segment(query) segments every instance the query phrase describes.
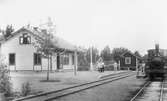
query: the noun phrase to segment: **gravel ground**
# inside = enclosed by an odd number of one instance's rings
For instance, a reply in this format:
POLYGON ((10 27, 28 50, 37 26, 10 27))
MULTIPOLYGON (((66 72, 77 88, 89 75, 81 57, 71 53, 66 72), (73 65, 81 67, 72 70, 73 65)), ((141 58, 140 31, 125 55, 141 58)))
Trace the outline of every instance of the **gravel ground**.
POLYGON ((76 85, 81 83, 85 83, 86 82, 95 80, 104 75, 115 73, 121 72, 123 71, 116 71, 118 72, 111 71, 107 71, 103 73, 100 73, 96 71, 91 72, 87 71, 88 72, 82 71, 84 72, 78 72, 76 76, 75 76, 73 72, 56 72, 50 73, 50 80, 55 80, 55 82, 41 82, 41 80, 46 80, 46 72, 11 72, 11 80, 13 84, 13 87, 14 91, 20 91, 22 84, 28 82, 31 84, 31 89, 32 87, 33 92, 39 92, 41 91, 46 92, 60 89, 76 85))
POLYGON ((111 83, 103 85, 87 90, 71 95, 58 99, 54 100, 57 101, 129 101, 132 96, 132 92, 134 92, 138 89, 139 89, 141 85, 142 85, 147 81, 144 79, 136 79, 136 77, 134 76, 130 77, 120 80, 116 81, 115 81, 111 83))

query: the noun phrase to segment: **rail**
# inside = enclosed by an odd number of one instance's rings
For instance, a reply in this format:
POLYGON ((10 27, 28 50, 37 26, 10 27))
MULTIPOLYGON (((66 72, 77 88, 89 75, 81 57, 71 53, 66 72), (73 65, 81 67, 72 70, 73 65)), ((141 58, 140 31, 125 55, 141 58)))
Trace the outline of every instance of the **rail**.
POLYGON ((141 89, 140 87, 140 89, 136 94, 130 101, 135 101, 135 100, 141 93, 151 82, 152 81, 147 81, 141 89))
POLYGON ((164 79, 161 85, 160 96, 160 97, 159 101, 163 101, 164 89, 165 80, 164 79))

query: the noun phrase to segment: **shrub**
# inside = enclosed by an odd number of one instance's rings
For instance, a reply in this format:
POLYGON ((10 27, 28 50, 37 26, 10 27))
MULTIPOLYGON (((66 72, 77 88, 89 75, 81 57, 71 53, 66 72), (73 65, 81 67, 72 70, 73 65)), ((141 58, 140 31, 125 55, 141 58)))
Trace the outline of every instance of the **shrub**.
POLYGON ((11 80, 9 74, 9 70, 8 70, 6 65, 1 62, 0 65, 0 92, 6 93, 5 94, 5 96, 11 96, 13 94, 12 89, 12 85, 10 81, 11 80))
POLYGON ((21 96, 26 96, 30 94, 31 92, 31 84, 28 82, 24 83, 23 82, 21 89, 21 96))
POLYGON ((133 67, 128 68, 133 71, 137 70, 135 69, 137 68, 133 66, 133 67))
POLYGON ((109 65, 105 66, 104 70, 105 68, 105 71, 113 71, 114 70, 114 66, 112 65, 109 65))
POLYGON ((89 66, 78 66, 78 71, 87 71, 91 68, 89 66))

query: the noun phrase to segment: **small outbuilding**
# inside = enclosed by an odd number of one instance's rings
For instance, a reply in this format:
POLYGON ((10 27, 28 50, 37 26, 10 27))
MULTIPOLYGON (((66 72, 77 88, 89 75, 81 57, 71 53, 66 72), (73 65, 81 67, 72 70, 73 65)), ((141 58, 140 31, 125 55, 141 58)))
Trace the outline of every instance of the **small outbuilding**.
POLYGON ((138 56, 137 56, 134 54, 130 52, 126 52, 122 54, 120 60, 120 69, 125 69, 136 70, 136 68, 138 65, 142 60, 142 58, 138 56))

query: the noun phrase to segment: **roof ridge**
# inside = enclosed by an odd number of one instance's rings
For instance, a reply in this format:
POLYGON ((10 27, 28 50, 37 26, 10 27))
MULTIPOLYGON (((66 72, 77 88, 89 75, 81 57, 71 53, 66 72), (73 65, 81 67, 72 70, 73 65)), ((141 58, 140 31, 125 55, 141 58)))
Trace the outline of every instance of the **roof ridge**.
POLYGON ((141 59, 143 57, 140 57, 136 55, 130 51, 127 51, 121 54, 121 56, 122 56, 127 53, 129 53, 134 56, 141 59))

